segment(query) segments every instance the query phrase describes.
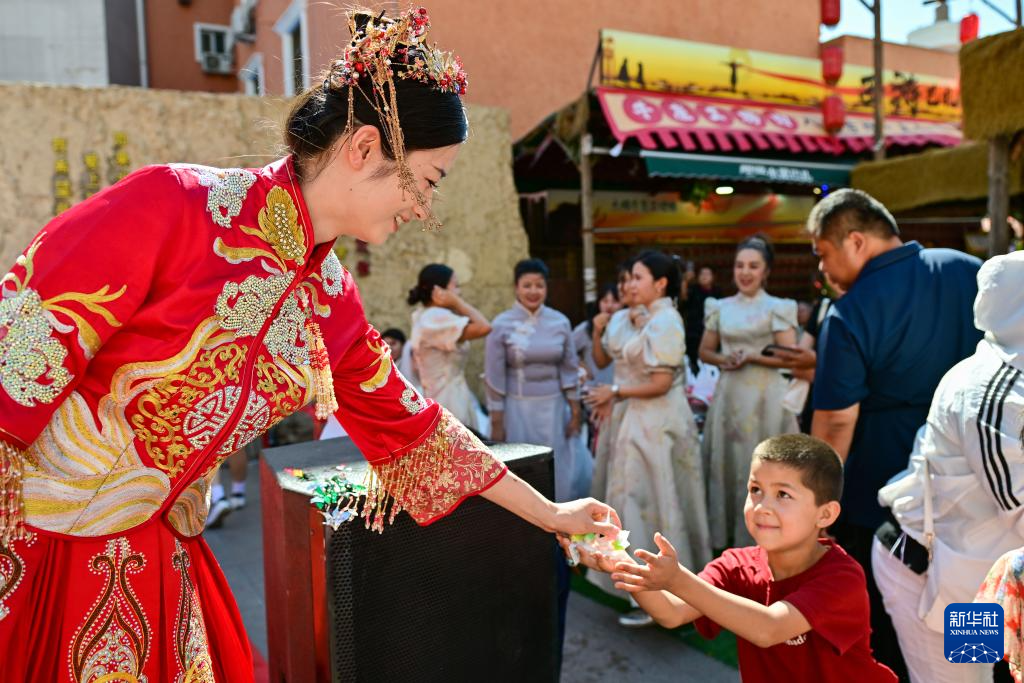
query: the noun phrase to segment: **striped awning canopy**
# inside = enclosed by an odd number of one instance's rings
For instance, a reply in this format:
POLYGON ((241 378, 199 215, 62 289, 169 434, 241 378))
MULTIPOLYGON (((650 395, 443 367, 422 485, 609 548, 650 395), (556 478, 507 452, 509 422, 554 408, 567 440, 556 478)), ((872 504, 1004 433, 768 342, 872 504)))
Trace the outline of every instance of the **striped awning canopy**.
MULTIPOLYGON (((605 118, 616 140, 622 143, 633 137, 643 149, 675 150, 683 152, 737 152, 741 153, 772 152, 841 154, 867 151, 873 146, 874 122, 870 116, 847 113, 844 127, 835 135, 826 134, 821 111, 812 108, 716 99, 673 94, 601 87, 596 91, 605 118)), ((885 120, 886 146, 952 146, 960 143, 962 135, 958 126, 950 122, 888 116, 885 120)))

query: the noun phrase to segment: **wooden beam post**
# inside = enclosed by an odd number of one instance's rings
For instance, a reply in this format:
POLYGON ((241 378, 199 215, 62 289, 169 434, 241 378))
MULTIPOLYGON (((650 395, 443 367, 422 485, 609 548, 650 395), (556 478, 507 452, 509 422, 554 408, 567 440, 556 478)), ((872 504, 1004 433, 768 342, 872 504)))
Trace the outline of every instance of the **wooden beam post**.
POLYGON ((583 267, 584 301, 585 305, 597 301, 597 293, 594 240, 593 235, 593 217, 592 198, 593 194, 592 159, 593 140, 591 135, 588 131, 581 136, 579 169, 581 182, 580 204, 581 208, 581 228, 583 267))
POLYGON ((873 7, 874 28, 875 32, 873 44, 874 78, 873 88, 875 137, 874 144, 874 160, 884 160, 886 156, 884 126, 885 93, 883 77, 884 57, 881 20, 881 0, 874 0, 873 7))
POLYGON ((1009 208, 1008 171, 1010 135, 999 135, 989 141, 988 177, 989 181, 988 211, 990 222, 989 247, 989 257, 1007 253, 1009 246, 1009 236, 1007 220, 1009 208))

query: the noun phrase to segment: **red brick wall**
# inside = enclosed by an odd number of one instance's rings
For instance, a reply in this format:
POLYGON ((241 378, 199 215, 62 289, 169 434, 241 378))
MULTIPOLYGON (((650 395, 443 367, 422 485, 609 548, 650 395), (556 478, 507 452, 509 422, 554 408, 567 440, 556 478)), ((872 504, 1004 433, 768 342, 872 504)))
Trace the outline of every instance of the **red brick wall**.
POLYGON ((145 19, 149 86, 155 88, 220 92, 232 92, 238 90, 238 81, 234 75, 217 75, 204 73, 195 56, 194 27, 195 22, 223 25, 228 25, 235 0, 194 0, 188 5, 183 5, 175 0, 160 0, 145 3, 145 19))

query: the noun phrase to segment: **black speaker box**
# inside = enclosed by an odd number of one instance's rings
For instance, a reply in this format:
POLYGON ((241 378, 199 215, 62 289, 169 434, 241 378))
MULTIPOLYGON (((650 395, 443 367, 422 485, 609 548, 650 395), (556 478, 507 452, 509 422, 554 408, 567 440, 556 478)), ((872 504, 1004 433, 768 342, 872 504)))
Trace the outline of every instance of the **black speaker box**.
MULTIPOLYGON (((351 440, 342 438, 266 450, 261 467, 269 663, 271 682, 343 681, 383 682, 558 681, 557 652, 556 562, 561 561, 551 536, 479 496, 465 500, 453 514, 422 528, 403 512, 380 535, 365 528, 361 519, 331 530, 310 503, 310 483, 293 477, 284 468, 300 468, 313 478, 327 477, 340 462, 362 469, 366 465, 351 440)), ((550 498, 553 493, 553 462, 550 448, 501 444, 491 447, 513 472, 550 498)))

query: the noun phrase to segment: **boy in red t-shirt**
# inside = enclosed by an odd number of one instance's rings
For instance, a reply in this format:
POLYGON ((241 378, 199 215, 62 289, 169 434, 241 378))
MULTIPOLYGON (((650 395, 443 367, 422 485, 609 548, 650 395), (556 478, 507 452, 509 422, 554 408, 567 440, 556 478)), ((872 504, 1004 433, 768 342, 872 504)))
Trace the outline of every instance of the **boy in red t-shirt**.
POLYGON ((581 552, 581 560, 589 567, 612 573, 617 588, 627 591, 660 625, 671 628, 695 621, 700 634, 714 638, 723 627, 737 634, 740 671, 744 683, 788 681, 895 683, 897 676, 873 658, 869 645, 870 617, 865 577, 860 565, 832 541, 820 537, 839 515, 844 466, 835 451, 825 442, 799 433, 769 438, 757 446, 753 454, 744 517, 757 546, 728 550, 697 575, 678 563, 676 551, 660 533, 654 539, 660 551, 657 555, 640 549, 635 554, 646 566, 619 558, 581 552))

